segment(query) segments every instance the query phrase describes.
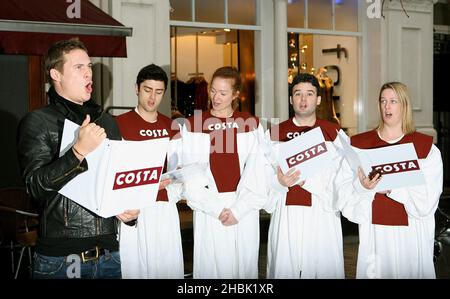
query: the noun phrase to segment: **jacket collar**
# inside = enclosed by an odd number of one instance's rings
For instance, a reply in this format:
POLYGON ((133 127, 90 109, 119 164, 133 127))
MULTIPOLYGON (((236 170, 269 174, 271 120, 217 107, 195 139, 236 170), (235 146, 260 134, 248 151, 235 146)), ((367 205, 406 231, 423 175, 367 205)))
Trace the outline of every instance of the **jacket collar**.
POLYGON ((55 105, 64 115, 68 119, 78 124, 81 124, 85 118, 88 113, 91 117, 91 121, 95 121, 102 113, 102 108, 98 105, 91 99, 83 104, 84 105, 79 105, 59 95, 56 91, 52 85, 48 91, 50 105, 55 105))

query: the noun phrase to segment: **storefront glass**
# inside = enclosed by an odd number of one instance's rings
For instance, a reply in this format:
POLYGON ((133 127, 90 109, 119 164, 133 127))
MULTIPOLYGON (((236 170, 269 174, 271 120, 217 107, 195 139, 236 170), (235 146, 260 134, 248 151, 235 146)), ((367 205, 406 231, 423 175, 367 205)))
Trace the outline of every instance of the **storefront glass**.
POLYGON ((252 25, 256 25, 256 5, 255 0, 228 0, 228 23, 235 24, 252 25))
POLYGON ((225 4, 223 0, 195 0, 195 21, 200 22, 223 23, 225 23, 225 13, 224 15, 225 8, 225 4))
POLYGON ((305 5, 304 0, 289 0, 288 3, 287 9, 288 27, 300 28, 304 28, 305 14, 305 5))
POLYGON ((335 1, 335 29, 339 31, 350 31, 354 32, 358 31, 358 0, 341 0, 339 1, 335 1))

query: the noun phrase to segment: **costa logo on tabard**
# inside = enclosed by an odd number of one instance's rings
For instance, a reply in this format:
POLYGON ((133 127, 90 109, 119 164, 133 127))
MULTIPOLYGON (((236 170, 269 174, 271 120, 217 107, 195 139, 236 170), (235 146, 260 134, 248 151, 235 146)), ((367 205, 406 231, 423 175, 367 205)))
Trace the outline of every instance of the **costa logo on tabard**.
POLYGON ((287 138, 290 139, 292 139, 298 137, 304 133, 302 132, 288 132, 287 134, 287 138))
POLYGON ((143 185, 154 184, 158 183, 162 171, 162 167, 153 167, 155 168, 150 168, 134 170, 124 172, 120 172, 116 173, 114 183, 113 190, 134 187, 143 185))
POLYGON ((152 129, 154 130, 146 129, 148 130, 143 129, 139 131, 139 133, 140 135, 146 137, 162 137, 169 136, 169 134, 167 130, 165 129, 152 129))
POLYGON ((397 173, 410 171, 419 170, 420 168, 417 160, 408 160, 410 161, 405 161, 392 163, 373 166, 372 165, 372 170, 380 170, 382 175, 397 173))
POLYGON ((326 147, 325 142, 323 142, 319 144, 305 150, 293 156, 286 159, 287 162, 289 167, 292 167, 302 163, 308 160, 318 156, 328 151, 326 147))
POLYGON ((210 124, 207 126, 208 130, 212 131, 215 130, 219 130, 234 129, 234 128, 238 129, 239 127, 237 123, 235 122, 225 122, 221 123, 218 123, 210 124))

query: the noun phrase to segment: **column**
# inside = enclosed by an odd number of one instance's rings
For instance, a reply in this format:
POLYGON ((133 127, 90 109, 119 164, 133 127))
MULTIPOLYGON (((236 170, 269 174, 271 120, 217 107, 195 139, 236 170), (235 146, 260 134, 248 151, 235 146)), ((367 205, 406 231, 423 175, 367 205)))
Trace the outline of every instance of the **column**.
POLYGON ((118 106, 137 106, 137 97, 135 93, 135 85, 136 77, 140 69, 146 65, 153 63, 161 66, 166 72, 169 78, 168 89, 160 106, 159 111, 169 117, 171 112, 170 85, 170 49, 169 0, 121 0, 119 1, 112 1, 112 16, 122 23, 126 26, 133 27, 133 36, 127 38, 127 58, 114 58, 112 63, 113 85, 112 89, 113 95, 113 105, 118 106))
POLYGON ((274 54, 275 76, 274 92, 275 103, 274 107, 275 113, 275 117, 278 117, 281 122, 289 118, 289 104, 288 83, 287 79, 288 75, 287 54, 288 56, 287 41, 287 4, 286 0, 274 0, 274 54))
POLYGON ((257 24, 261 26, 261 31, 255 31, 255 70, 257 83, 255 86, 256 101, 255 106, 255 114, 261 118, 270 121, 270 119, 274 117, 274 103, 275 99, 274 94, 274 44, 274 21, 273 2, 265 0, 256 0, 257 10, 257 24))

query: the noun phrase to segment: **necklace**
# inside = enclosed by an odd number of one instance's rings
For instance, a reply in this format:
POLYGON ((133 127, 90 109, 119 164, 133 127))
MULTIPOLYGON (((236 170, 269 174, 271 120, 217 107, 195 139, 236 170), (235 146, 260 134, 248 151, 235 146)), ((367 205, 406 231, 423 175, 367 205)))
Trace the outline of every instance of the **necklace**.
POLYGON ((228 118, 232 116, 234 112, 233 109, 230 113, 230 114, 224 117, 218 116, 216 115, 214 110, 211 110, 210 112, 212 116, 214 116, 218 118, 228 118))

